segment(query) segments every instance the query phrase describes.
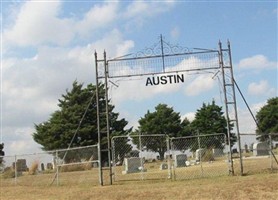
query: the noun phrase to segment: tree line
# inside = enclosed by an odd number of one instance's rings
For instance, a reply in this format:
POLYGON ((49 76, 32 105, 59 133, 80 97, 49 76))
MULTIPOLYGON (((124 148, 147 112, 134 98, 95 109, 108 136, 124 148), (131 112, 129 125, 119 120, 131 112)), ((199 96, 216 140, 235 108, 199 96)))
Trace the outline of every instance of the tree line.
MULTIPOLYGON (((41 145, 44 151, 67 148, 72 141, 71 147, 77 147, 97 144, 98 142, 96 111, 96 98, 91 98, 95 95, 96 86, 92 84, 85 86, 81 83, 74 81, 71 90, 67 90, 58 101, 58 105, 59 109, 52 113, 48 120, 35 125, 35 131, 33 134, 34 141, 41 145), (86 115, 80 123, 80 121, 86 109, 88 109, 86 115), (77 128, 79 128, 75 137, 73 138, 77 128)), ((114 107, 108 99, 109 119, 111 136, 144 135, 166 134, 171 137, 175 137, 194 136, 198 134, 207 135, 218 133, 222 133, 227 135, 227 121, 224 116, 221 106, 216 105, 215 100, 209 103, 205 103, 195 112, 195 119, 191 122, 186 118, 182 121, 180 114, 166 104, 158 104, 153 112, 148 110, 144 116, 139 119, 139 126, 134 131, 132 128, 126 129, 128 123, 126 119, 119 119, 119 113, 114 112, 114 107)), ((258 135, 273 132, 278 132, 278 98, 269 99, 267 103, 256 115, 259 127, 256 131, 258 135)), ((166 147, 160 144, 160 141, 154 141, 144 144, 147 150, 157 152, 163 157, 166 147)), ((105 90, 104 85, 100 84, 99 89, 100 109, 100 113, 105 113, 105 90)), ((124 138, 118 145, 119 147, 127 149, 131 151, 132 147, 127 138, 124 138)), ((105 115, 100 115, 100 129, 105 131, 106 125, 106 120, 105 115)), ((213 137, 211 142, 216 148, 220 148, 223 143, 220 139, 213 137)), ((102 135, 101 145, 105 148, 107 145, 107 140, 106 135, 102 135)), ((232 132, 230 136, 232 146, 236 141, 236 135, 232 132)), ((229 124, 231 131, 233 128, 233 123, 229 124)), ((138 142, 134 139, 133 143, 138 146, 138 142)))

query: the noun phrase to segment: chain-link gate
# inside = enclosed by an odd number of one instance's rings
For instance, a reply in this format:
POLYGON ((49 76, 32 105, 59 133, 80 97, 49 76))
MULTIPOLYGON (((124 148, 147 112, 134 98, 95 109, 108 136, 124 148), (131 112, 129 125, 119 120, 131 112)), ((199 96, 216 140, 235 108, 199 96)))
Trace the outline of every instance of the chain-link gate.
POLYGON ((190 179, 202 177, 208 177, 225 175, 229 175, 229 160, 228 156, 229 150, 228 146, 226 144, 226 138, 224 134, 211 134, 209 135, 202 135, 186 137, 171 138, 171 150, 173 166, 173 179, 190 179))
POLYGON ((173 138, 169 139, 167 135, 144 135, 118 136, 112 138, 113 173, 113 180, 116 181, 137 180, 158 179, 171 179, 175 180, 182 179, 191 179, 195 178, 228 175, 230 166, 229 151, 225 134, 211 134, 209 135, 204 135, 185 137, 173 138))
POLYGON ((112 137, 113 175, 113 181, 132 180, 160 179, 167 179, 171 178, 171 170, 169 148, 169 139, 167 135, 132 135, 128 136, 112 137))

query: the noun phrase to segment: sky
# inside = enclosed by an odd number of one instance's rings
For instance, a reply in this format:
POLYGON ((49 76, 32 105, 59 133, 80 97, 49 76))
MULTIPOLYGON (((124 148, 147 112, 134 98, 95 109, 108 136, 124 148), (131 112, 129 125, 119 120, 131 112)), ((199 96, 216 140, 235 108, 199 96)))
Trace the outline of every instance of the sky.
MULTIPOLYGON (((277 1, 128 1, 83 1, 57 0, 9 1, 1 0, 1 140, 5 145, 6 155, 40 152, 42 147, 33 141, 34 125, 48 120, 51 114, 58 109, 58 101, 75 80, 85 85, 96 82, 94 52, 101 58, 105 49, 109 59, 141 51, 158 43, 162 34, 163 40, 171 44, 189 48, 218 49, 219 40, 226 48, 228 39, 231 44, 232 60, 235 79, 254 114, 266 103, 267 99, 277 96, 278 75, 277 68, 277 19, 278 15, 277 6, 277 1)), ((183 118, 194 119, 194 113, 205 103, 211 103, 213 98, 224 110, 223 91, 221 84, 209 74, 187 74, 184 83, 153 86, 146 86, 146 76, 113 80, 119 87, 109 84, 109 96, 121 118, 125 118, 129 122, 128 127, 137 127, 139 119, 145 115, 149 109, 151 113, 159 103, 164 103, 173 108, 183 118)), ((236 92, 237 105, 240 133, 255 133, 256 126, 248 110, 238 92, 236 92)))

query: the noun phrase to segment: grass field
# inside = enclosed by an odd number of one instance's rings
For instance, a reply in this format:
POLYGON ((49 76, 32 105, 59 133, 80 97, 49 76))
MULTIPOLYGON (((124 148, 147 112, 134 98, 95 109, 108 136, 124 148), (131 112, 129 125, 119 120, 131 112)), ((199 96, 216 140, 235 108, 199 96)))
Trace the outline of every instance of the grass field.
MULTIPOLYGON (((270 160, 268 156, 255 158, 247 157, 243 158, 244 170, 244 176, 228 176, 227 169, 227 164, 223 159, 212 162, 205 162, 201 165, 197 165, 188 167, 176 168, 172 179, 168 179, 168 170, 159 170, 159 167, 162 162, 154 162, 145 164, 147 171, 143 173, 122 174, 123 166, 118 166, 114 169, 115 181, 112 186, 108 184, 108 170, 104 171, 104 179, 105 186, 99 186, 98 179, 98 168, 92 168, 88 170, 82 171, 61 172, 56 180, 54 178, 55 172, 39 173, 35 175, 31 175, 26 171, 16 179, 0 177, 1 188, 0 189, 0 200, 61 200, 65 199, 72 200, 89 200, 108 199, 115 200, 136 199, 144 200, 148 199, 155 200, 169 199, 173 200, 186 199, 231 199, 235 200, 240 199, 278 199, 278 167, 275 162, 272 172, 270 169, 270 160), (59 186, 55 185, 58 179, 59 186), (139 181, 143 176, 144 180, 139 181), (55 180, 51 186, 50 183, 55 180)), ((239 160, 235 158, 234 165, 236 174, 239 174, 239 160)))
POLYGON ((240 199, 277 199, 278 195, 278 173, 263 173, 261 174, 242 176, 225 176, 206 179, 200 179, 177 181, 156 181, 152 180, 142 181, 133 181, 117 182, 111 186, 99 186, 87 184, 80 184, 73 186, 64 185, 60 186, 9 186, 1 185, 1 192, 0 199, 3 200, 73 200, 103 200, 107 199, 116 200, 123 200, 127 199, 134 200, 144 200, 148 199, 155 200, 163 200, 200 199, 231 199, 235 200, 240 199))

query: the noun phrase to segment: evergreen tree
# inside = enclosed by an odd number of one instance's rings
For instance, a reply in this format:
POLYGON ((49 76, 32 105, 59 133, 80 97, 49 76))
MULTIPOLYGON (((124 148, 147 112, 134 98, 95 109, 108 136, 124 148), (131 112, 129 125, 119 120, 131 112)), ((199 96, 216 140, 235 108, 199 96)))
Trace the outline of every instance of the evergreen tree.
MULTIPOLYGON (((212 104, 207 104, 203 103, 202 108, 198 109, 196 113, 195 118, 191 124, 191 126, 194 131, 194 135, 207 135, 209 136, 210 137, 200 137, 198 142, 197 138, 193 143, 192 141, 192 148, 191 146, 192 151, 194 151, 199 148, 199 144, 201 144, 201 148, 219 148, 223 149, 225 141, 223 136, 211 136, 208 135, 210 135, 218 133, 222 133, 226 135, 227 138, 228 136, 227 126, 227 122, 223 114, 224 114, 221 107, 215 104, 215 102, 213 99, 212 104)), ((231 143, 232 146, 236 140, 235 134, 231 133, 230 137, 231 143)), ((230 126, 230 130, 231 130, 233 126, 231 123, 230 126)))
MULTIPOLYGON (((256 115, 256 118, 258 125, 256 132, 259 136, 260 134, 259 140, 264 141, 268 138, 268 134, 273 133, 278 133, 278 97, 276 97, 268 100, 266 105, 262 107, 256 115)), ((272 139, 278 141, 278 135, 274 135, 273 134, 272 139)))
MULTIPOLYGON (((139 128, 134 134, 148 135, 152 135, 163 134, 167 135, 170 137, 174 137, 182 135, 182 128, 180 115, 173 110, 174 109, 169 107, 165 104, 160 104, 155 107, 155 112, 147 111, 144 117, 139 120, 139 128)), ((159 153, 160 159, 164 159, 164 154, 167 150, 167 145, 165 137, 141 137, 141 145, 148 150, 159 153)), ((138 147, 139 143, 138 138, 133 140, 133 141, 138 147)))
POLYGON ((0 144, 0 166, 1 168, 4 162, 3 157, 5 154, 4 150, 3 152, 4 147, 4 143, 0 144))
MULTIPOLYGON (((71 147, 78 147, 97 144, 98 143, 97 124, 96 101, 95 94, 96 86, 91 84, 84 88, 83 85, 74 80, 71 90, 66 92, 58 102, 59 110, 55 111, 50 117, 50 119, 39 124, 35 124, 36 131, 33 135, 33 139, 42 146, 42 150, 51 150, 68 148, 71 141, 73 139, 71 147), (80 122, 84 113, 87 108, 88 108, 87 112, 82 122, 80 122), (81 125, 75 137, 73 137, 80 123, 81 125)), ((125 135, 129 132, 123 128, 129 123, 124 119, 118 119, 119 114, 114 112, 113 113, 114 106, 109 103, 109 106, 110 130, 111 135, 125 135)), ((104 96, 105 94, 104 85, 99 85, 100 113, 105 113, 105 100, 104 96)), ((105 115, 100 115, 100 130, 106 130, 106 120, 105 115)), ((101 135, 102 140, 101 142, 102 148, 107 148, 107 143, 106 134, 101 135)), ((70 162, 71 156, 67 154, 66 162, 70 162)), ((126 143, 124 145, 130 145, 126 143)), ((60 155, 58 156, 62 157, 64 156, 60 155)))

